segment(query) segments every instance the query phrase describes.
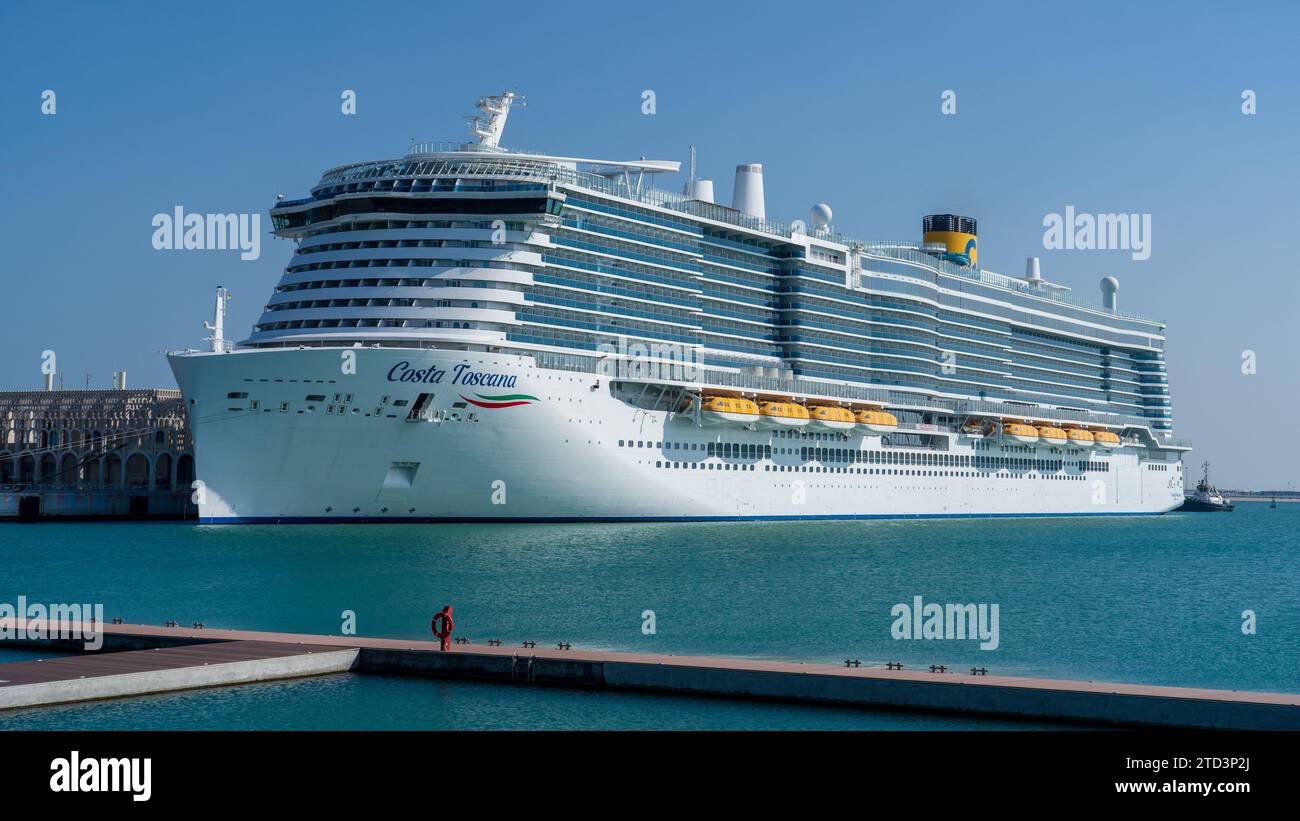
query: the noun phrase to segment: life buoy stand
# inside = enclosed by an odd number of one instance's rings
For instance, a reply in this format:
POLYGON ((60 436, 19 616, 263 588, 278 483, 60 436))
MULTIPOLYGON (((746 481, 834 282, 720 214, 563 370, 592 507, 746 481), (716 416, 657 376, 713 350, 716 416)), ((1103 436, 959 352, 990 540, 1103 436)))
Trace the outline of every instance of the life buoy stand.
POLYGON ((431 629, 434 635, 440 639, 441 645, 441 650, 446 651, 450 650, 451 638, 454 627, 454 621, 452 617, 453 607, 447 604, 434 616, 431 622, 431 629))

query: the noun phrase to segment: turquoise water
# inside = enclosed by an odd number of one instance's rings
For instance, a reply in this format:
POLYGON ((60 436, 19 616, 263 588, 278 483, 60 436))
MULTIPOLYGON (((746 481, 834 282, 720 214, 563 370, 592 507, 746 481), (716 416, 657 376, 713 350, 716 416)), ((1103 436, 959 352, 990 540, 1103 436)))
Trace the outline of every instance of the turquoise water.
MULTIPOLYGON (((103 601, 106 617, 148 623, 204 621, 208 626, 339 634, 342 610, 355 611, 359 634, 427 638, 429 617, 441 604, 455 604, 458 632, 480 642, 490 639, 688 654, 708 653, 837 662, 852 656, 870 664, 981 666, 997 673, 1300 692, 1300 598, 1296 570, 1300 549, 1300 505, 1241 504, 1234 514, 1177 514, 1146 518, 578 525, 196 527, 176 524, 7 525, 0 528, 0 601, 103 601), (997 603, 1001 645, 989 652, 968 641, 893 640, 891 607, 920 595, 935 603, 997 603), (1257 612, 1257 635, 1243 635, 1241 613, 1257 612), (656 635, 642 634, 642 611, 655 611, 656 635)), ((89 705, 1 717, 0 727, 610 727, 988 727, 991 723, 825 708, 345 676, 309 681, 89 705)))

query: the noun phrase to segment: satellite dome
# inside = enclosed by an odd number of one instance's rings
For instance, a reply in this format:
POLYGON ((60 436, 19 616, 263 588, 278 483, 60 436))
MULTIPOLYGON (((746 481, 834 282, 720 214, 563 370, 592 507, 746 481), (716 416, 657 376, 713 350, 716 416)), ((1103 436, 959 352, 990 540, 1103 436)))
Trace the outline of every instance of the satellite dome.
POLYGON ((814 227, 819 229, 827 227, 830 223, 832 218, 832 210, 828 204, 821 203, 814 206, 810 209, 810 222, 814 227))
POLYGON ((1113 276, 1108 276, 1101 279, 1100 286, 1102 292, 1103 306, 1106 310, 1113 311, 1118 310, 1117 305, 1117 295, 1119 288, 1119 282, 1117 278, 1113 276))

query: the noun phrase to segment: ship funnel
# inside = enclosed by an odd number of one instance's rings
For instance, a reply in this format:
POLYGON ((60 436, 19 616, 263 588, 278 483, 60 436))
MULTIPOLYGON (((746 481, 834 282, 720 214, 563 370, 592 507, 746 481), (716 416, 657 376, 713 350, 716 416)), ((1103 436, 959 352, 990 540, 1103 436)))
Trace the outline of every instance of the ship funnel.
POLYGON ((978 247, 976 219, 950 214, 926 215, 923 219, 923 242, 944 244, 946 251, 944 258, 951 262, 972 267, 978 267, 978 247))
POLYGON ((1117 311, 1117 295, 1119 288, 1119 281, 1113 276, 1106 276, 1100 282, 1100 286, 1102 293, 1103 307, 1107 310, 1113 312, 1117 311))
POLYGON ((54 373, 49 373, 45 375, 45 391, 53 391, 53 387, 54 373))
POLYGON ((693 199, 710 203, 714 203, 714 186, 712 180, 695 180, 693 184, 693 199))
POLYGON ((756 163, 737 166, 733 196, 733 208, 748 215, 761 219, 765 219, 765 206, 762 169, 762 165, 756 163))
POLYGON ((1040 261, 1039 257, 1030 257, 1027 259, 1025 279, 1032 284, 1041 284, 1042 280, 1040 261))

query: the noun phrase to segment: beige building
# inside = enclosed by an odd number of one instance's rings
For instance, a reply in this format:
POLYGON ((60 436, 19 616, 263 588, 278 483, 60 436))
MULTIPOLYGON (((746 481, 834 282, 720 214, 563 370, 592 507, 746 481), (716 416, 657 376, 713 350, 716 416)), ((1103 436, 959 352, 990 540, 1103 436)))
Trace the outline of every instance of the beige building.
POLYGON ((16 513, 16 494, 41 494, 43 515, 113 515, 140 511, 140 497, 153 497, 147 506, 150 513, 159 514, 171 506, 162 497, 187 495, 195 474, 191 437, 183 401, 179 390, 119 390, 0 391, 0 515, 16 513))

